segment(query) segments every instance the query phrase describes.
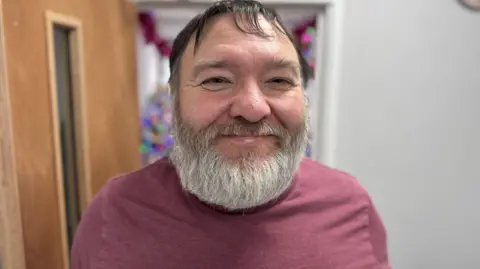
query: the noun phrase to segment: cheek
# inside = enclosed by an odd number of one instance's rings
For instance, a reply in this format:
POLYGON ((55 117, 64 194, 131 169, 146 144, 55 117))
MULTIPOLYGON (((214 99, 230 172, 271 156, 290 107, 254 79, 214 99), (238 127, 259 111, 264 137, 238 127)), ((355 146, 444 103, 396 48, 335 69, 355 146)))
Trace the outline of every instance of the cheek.
POLYGON ((187 122, 195 128, 198 129, 204 128, 212 124, 218 118, 224 113, 224 105, 214 98, 210 98, 210 97, 200 93, 190 93, 186 94, 180 94, 180 115, 181 119, 187 122))
POLYGON ((270 101, 270 105, 274 113, 277 118, 287 129, 292 130, 296 129, 302 124, 305 119, 305 105, 303 93, 299 93, 294 95, 287 98, 276 99, 270 101))

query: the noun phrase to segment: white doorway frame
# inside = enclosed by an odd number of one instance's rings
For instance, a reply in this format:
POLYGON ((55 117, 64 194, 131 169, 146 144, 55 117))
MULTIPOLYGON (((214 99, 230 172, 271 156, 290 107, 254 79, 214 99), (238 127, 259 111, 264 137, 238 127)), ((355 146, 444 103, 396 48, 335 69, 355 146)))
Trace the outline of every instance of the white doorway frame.
MULTIPOLYGON (((341 70, 340 70, 342 42, 344 3, 345 0, 263 0, 262 2, 274 8, 310 9, 316 11, 317 27, 317 39, 315 71, 315 79, 311 82, 316 84, 315 88, 320 90, 308 92, 311 106, 311 127, 313 131, 312 144, 312 158, 329 166, 335 166, 336 135, 337 105, 337 100, 341 70)), ((130 0, 139 10, 181 8, 198 8, 207 7, 216 0, 130 0)))

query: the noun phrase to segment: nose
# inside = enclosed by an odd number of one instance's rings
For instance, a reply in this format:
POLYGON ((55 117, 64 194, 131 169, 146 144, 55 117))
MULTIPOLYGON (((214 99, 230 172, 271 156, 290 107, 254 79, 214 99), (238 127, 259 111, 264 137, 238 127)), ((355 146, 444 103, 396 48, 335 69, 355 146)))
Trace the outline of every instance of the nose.
POLYGON ((232 118, 241 117, 250 122, 258 122, 265 118, 271 114, 271 109, 265 98, 264 94, 258 86, 259 85, 251 85, 246 89, 239 89, 234 99, 230 109, 230 115, 232 118))

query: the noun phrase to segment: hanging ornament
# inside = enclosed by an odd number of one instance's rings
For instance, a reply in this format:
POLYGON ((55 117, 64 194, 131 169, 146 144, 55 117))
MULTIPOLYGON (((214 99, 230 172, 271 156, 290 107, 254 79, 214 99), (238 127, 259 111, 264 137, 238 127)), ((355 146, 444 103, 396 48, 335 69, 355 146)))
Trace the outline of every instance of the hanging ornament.
POLYGON ((306 33, 312 37, 315 33, 315 28, 311 26, 309 26, 308 28, 307 26, 306 33))
POLYGON ((141 26, 144 38, 146 44, 153 44, 156 46, 157 50, 161 56, 169 57, 171 53, 171 48, 167 40, 159 36, 156 27, 156 21, 154 16, 152 12, 139 12, 138 19, 141 26))

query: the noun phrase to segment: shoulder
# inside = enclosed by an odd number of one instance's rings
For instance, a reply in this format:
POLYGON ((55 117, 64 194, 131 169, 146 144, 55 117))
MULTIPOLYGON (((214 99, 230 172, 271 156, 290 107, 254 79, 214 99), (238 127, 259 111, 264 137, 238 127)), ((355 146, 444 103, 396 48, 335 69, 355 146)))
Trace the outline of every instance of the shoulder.
POLYGON ((72 248, 72 269, 88 268, 95 263, 102 248, 105 242, 109 224, 115 222, 118 209, 128 209, 132 202, 150 202, 163 192, 168 193, 167 185, 173 183, 176 174, 175 169, 167 160, 161 160, 153 164, 133 172, 124 174, 111 179, 104 186, 94 197, 83 215, 76 232, 74 242, 72 248))
POLYGON ((135 171, 121 175, 111 179, 100 192, 104 195, 106 200, 109 200, 124 197, 124 198, 133 196, 142 197, 148 196, 154 189, 158 195, 158 191, 175 181, 176 177, 176 171, 174 166, 170 163, 168 159, 164 158, 152 164, 135 171))
POLYGON ((334 207, 339 214, 358 214, 365 217, 367 230, 374 254, 378 261, 381 268, 391 268, 388 264, 387 241, 386 231, 383 222, 374 205, 370 196, 364 187, 358 182, 356 178, 346 172, 328 167, 310 159, 305 158, 301 163, 297 173, 298 180, 297 184, 301 190, 302 195, 306 196, 314 205, 327 205, 331 208, 334 207))
POLYGON ((125 218, 126 214, 132 218, 136 218, 138 214, 142 214, 140 208, 154 208, 166 206, 172 203, 177 199, 181 190, 176 170, 168 159, 162 159, 139 170, 116 177, 110 180, 100 192, 103 196, 104 214, 107 223, 111 223, 120 218, 125 218))
POLYGON ((360 184, 356 178, 350 174, 344 171, 329 167, 313 160, 308 158, 304 158, 301 163, 297 171, 298 186, 307 192, 311 192, 318 197, 329 198, 337 200, 347 199, 348 200, 355 200, 359 202, 368 204, 370 199, 368 194, 364 187, 360 184))

